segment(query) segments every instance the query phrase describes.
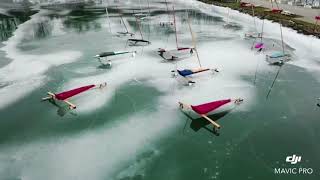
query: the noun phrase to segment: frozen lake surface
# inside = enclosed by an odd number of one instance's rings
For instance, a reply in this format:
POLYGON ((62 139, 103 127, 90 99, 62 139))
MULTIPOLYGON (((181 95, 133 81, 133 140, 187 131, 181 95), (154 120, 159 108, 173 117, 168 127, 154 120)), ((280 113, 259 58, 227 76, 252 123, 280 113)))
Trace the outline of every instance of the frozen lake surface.
MULTIPOLYGON (((268 100, 265 96, 278 70, 278 66, 270 66, 265 60, 265 53, 257 53, 251 49, 253 40, 244 39, 244 34, 255 29, 252 17, 230 10, 201 3, 193 0, 177 1, 168 4, 169 12, 164 2, 150 1, 150 16, 141 21, 142 37, 152 42, 149 46, 128 46, 126 37, 118 37, 116 33, 125 31, 120 13, 129 31, 135 33, 135 38, 140 38, 139 28, 133 15, 148 7, 148 3, 131 0, 124 3, 114 2, 108 5, 108 17, 105 10, 107 4, 99 4, 94 7, 77 10, 41 10, 26 20, 12 24, 12 35, 0 42, 0 179, 43 180, 81 179, 85 180, 116 179, 122 180, 207 179, 318 179, 319 172, 306 176, 280 176, 274 174, 274 168, 286 166, 285 157, 296 153, 304 157, 301 166, 317 168, 320 161, 319 154, 320 110, 316 105, 316 98, 320 96, 320 40, 313 37, 299 34, 290 29, 283 28, 284 43, 288 52, 293 55, 293 59, 283 66, 268 100), (197 48, 203 67, 217 68, 221 71, 215 74, 209 73, 200 74, 193 77, 196 83, 193 87, 185 86, 181 79, 171 77, 171 70, 198 67, 196 56, 173 62, 169 62, 161 58, 157 52, 159 48, 171 49, 176 48, 174 26, 160 26, 160 22, 173 21, 172 8, 173 4, 175 8, 178 42, 182 46, 193 46, 188 24, 188 16, 197 41, 197 48), (191 120, 179 110, 178 101, 194 104, 199 104, 221 99, 243 97, 244 103, 223 116, 217 121, 222 126, 219 137, 211 133, 212 125, 205 126, 202 119, 191 120), (46 102, 39 102, 45 96, 47 91, 59 92, 84 85, 101 83, 108 82, 107 88, 89 91, 71 99, 77 105, 77 109, 71 112, 46 102), (123 51, 137 51, 136 56, 114 60, 111 68, 105 68, 92 56, 105 51, 123 51), (232 22, 236 25, 226 29, 223 25, 227 22, 232 22), (256 74, 256 83, 252 83, 256 74)), ((281 48, 281 42, 279 24, 264 21, 264 36, 266 45, 273 48, 281 48)), ((258 29, 262 27, 262 20, 256 20, 258 29)))

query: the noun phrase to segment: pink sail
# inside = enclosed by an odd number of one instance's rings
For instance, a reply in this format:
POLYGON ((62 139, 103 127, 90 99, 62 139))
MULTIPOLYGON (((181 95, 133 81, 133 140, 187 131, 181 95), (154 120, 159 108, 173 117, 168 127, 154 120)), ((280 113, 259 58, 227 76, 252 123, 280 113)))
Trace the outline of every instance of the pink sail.
POLYGON ((85 86, 74 89, 67 91, 61 93, 55 94, 55 98, 59 100, 65 100, 71 97, 81 93, 90 89, 96 86, 94 85, 87 85, 89 86, 85 86))
POLYGON ((258 43, 254 46, 257 50, 258 49, 264 48, 264 44, 262 43, 258 43))
POLYGON ((191 107, 196 113, 201 114, 206 114, 230 102, 231 102, 231 99, 227 99, 225 100, 221 100, 208 103, 195 106, 191 106, 191 107))

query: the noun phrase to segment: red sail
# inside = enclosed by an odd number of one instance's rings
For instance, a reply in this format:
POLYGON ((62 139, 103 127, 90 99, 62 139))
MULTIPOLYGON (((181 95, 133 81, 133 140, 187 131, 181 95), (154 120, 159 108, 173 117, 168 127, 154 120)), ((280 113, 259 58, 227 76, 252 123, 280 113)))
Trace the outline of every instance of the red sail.
POLYGON ((231 102, 231 99, 227 99, 225 100, 221 100, 208 103, 195 106, 191 106, 192 109, 199 114, 206 114, 230 102, 231 102))
POLYGON ((280 13, 284 10, 280 9, 275 9, 275 8, 271 10, 273 13, 280 13))
POLYGON ((186 50, 192 49, 193 48, 185 47, 180 47, 176 49, 179 51, 186 50))
POLYGON ((240 2, 240 6, 243 7, 255 7, 253 4, 245 2, 240 2))
POLYGON ((55 98, 59 100, 65 100, 71 97, 81 93, 90 89, 96 86, 94 85, 87 85, 89 86, 85 86, 74 89, 67 91, 61 93, 55 94, 55 98))

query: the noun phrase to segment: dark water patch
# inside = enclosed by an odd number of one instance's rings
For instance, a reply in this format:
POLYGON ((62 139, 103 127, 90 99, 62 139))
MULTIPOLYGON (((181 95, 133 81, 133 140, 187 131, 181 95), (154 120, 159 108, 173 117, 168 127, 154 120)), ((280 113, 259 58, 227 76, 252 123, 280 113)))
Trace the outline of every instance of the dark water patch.
POLYGON ((81 33, 86 32, 92 30, 97 30, 101 29, 101 24, 95 21, 100 18, 106 18, 106 9, 104 8, 97 7, 93 8, 85 8, 73 9, 69 12, 65 14, 61 14, 59 10, 55 10, 45 16, 50 18, 52 20, 59 18, 63 20, 63 24, 65 28, 69 29, 76 30, 76 32, 81 33))
POLYGON ((154 3, 163 4, 169 4, 167 5, 172 4, 172 2, 168 0, 169 1, 154 1, 154 3))
POLYGON ((144 178, 144 176, 142 175, 133 175, 135 176, 130 176, 118 179, 121 180, 143 180, 144 178))
POLYGON ((5 87, 9 85, 11 84, 8 82, 0 82, 0 89, 5 87))
MULTIPOLYGON (((214 135, 219 135, 219 132, 214 129, 211 123, 207 120, 203 118, 192 118, 188 113, 184 112, 183 114, 189 119, 187 120, 191 120, 190 127, 192 130, 196 132, 203 128, 214 135), (211 126, 208 126, 209 125, 211 126)), ((229 113, 231 111, 226 111, 222 112, 210 115, 208 117, 217 121, 221 119, 229 113)))
POLYGON ((25 51, 30 51, 38 49, 39 47, 35 45, 27 44, 22 44, 17 46, 20 50, 25 51))
POLYGON ((40 7, 44 9, 56 10, 69 9, 67 10, 73 9, 71 10, 83 9, 85 6, 89 6, 94 5, 94 1, 90 1, 78 0, 79 1, 75 1, 60 3, 62 2, 54 3, 50 3, 46 5, 41 5, 40 7))
MULTIPOLYGON (((1 59, 0 64, 0 68, 1 68, 10 63, 11 61, 12 60, 6 57, 6 52, 2 51, 0 51, 0 55, 1 59)), ((0 41, 0 47, 1 49, 4 45, 4 43, 3 45, 0 41)))
POLYGON ((94 21, 96 19, 92 18, 83 17, 79 17, 77 18, 68 18, 63 22, 64 26, 65 27, 69 29, 74 29, 76 32, 81 33, 86 32, 92 30, 97 30, 101 29, 101 24, 98 23, 94 21))
POLYGON ((144 150, 143 152, 139 153, 131 163, 129 163, 129 165, 124 166, 117 172, 116 172, 114 176, 117 177, 114 179, 123 180, 132 180, 145 179, 145 172, 149 167, 149 163, 151 163, 153 159, 158 158, 156 157, 160 154, 156 152, 158 151, 152 150, 144 150))
POLYGON ((70 11, 67 15, 70 16, 76 16, 80 17, 89 16, 95 16, 99 15, 106 14, 106 10, 103 8, 93 8, 95 9, 91 8, 89 9, 85 8, 87 9, 79 9, 70 11))
POLYGON ((45 38, 51 35, 53 29, 53 25, 51 21, 49 20, 44 20, 46 21, 41 21, 36 23, 33 25, 34 29, 34 36, 36 39, 40 39, 45 38))
POLYGON ((10 16, 5 14, 1 14, 0 12, 0 19, 3 18, 8 18, 12 16, 10 16))
POLYGON ((215 166, 221 166, 215 162, 220 159, 224 160, 224 157, 220 154, 214 152, 212 151, 221 149, 221 146, 216 145, 215 140, 217 138, 216 136, 204 135, 204 133, 193 133, 189 132, 183 133, 182 128, 176 132, 169 138, 163 139, 161 145, 158 146, 161 148, 159 156, 149 163, 145 173, 145 179, 152 179, 156 180, 165 179, 211 179, 214 173, 221 171, 218 168, 215 172, 215 166), (208 142, 213 142, 209 145, 208 142))
POLYGON ((23 22, 24 22, 30 19, 30 15, 31 16, 39 12, 39 10, 27 9, 9 9, 7 12, 12 16, 17 18, 23 22))
POLYGON ((9 16, 5 15, 1 15, 0 18, 0 41, 5 41, 12 36, 14 31, 17 29, 18 25, 19 25, 29 20, 31 15, 32 15, 38 12, 38 11, 31 10, 25 11, 10 10, 7 12, 11 15, 9 16))
POLYGON ((232 22, 228 23, 227 23, 223 25, 223 28, 235 31, 238 31, 242 29, 242 26, 236 23, 232 22))
POLYGON ((78 33, 81 33, 86 32, 92 30, 97 30, 101 29, 101 24, 95 21, 100 18, 100 16, 105 14, 107 12, 97 11, 87 11, 83 9, 79 10, 75 10, 70 12, 63 22, 64 27, 71 29, 75 29, 78 33))
MULTIPOLYGON (((5 41, 9 39, 13 34, 19 25, 31 19, 29 17, 38 11, 29 11, 27 12, 15 12, 17 13, 9 12, 14 15, 11 17, 0 18, 0 35, 1 41, 5 41)), ((24 38, 24 40, 39 39, 41 39, 49 36, 51 33, 53 27, 49 19, 44 19, 46 20, 40 20, 37 22, 33 23, 32 30, 33 31, 31 34, 27 34, 24 38)))
MULTIPOLYGON (((199 10, 189 9, 176 9, 175 11, 175 15, 183 20, 184 23, 187 23, 187 19, 189 16, 192 21, 192 24, 198 24, 202 22, 207 22, 205 23, 211 24, 209 23, 223 22, 223 18, 218 16, 214 16, 203 12, 199 10)), ((153 16, 162 15, 168 15, 173 17, 173 15, 172 8, 169 8, 169 11, 165 10, 155 10, 151 12, 152 17, 153 16)))
MULTIPOLYGON (((315 104, 315 94, 320 91, 317 80, 305 71, 300 68, 288 64, 280 74, 279 79, 272 94, 267 101, 265 98, 266 92, 272 80, 273 74, 260 73, 256 85, 257 92, 255 104, 250 108, 250 112, 233 112, 222 118, 218 123, 222 126, 220 136, 213 136, 208 132, 203 129, 195 132, 190 128, 190 119, 187 125, 183 125, 173 134, 169 137, 163 139, 159 145, 161 153, 158 157, 148 164, 144 178, 154 180, 171 179, 274 179, 278 177, 274 173, 274 168, 279 167, 286 167, 287 163, 285 161, 286 156, 298 153, 302 155, 303 160, 302 167, 312 167, 314 171, 320 161, 317 155, 320 147, 316 140, 320 137, 319 124, 319 109, 315 104), (265 77, 270 75, 270 81, 265 77)), ((297 179, 301 179, 302 176, 291 176, 287 175, 280 178, 286 180, 297 179)), ((305 179, 317 179, 318 173, 309 176, 305 176, 305 179)), ((179 120, 186 120, 188 118, 179 118, 179 120)))
POLYGON ((238 38, 237 36, 233 36, 225 34, 221 36, 212 35, 212 32, 202 31, 199 32, 200 31, 196 32, 197 34, 197 39, 195 39, 199 42, 203 42, 210 41, 208 42, 217 41, 225 41, 232 40, 238 38))
POLYGON ((192 25, 194 23, 196 24, 201 22, 205 22, 209 24, 220 22, 223 22, 223 18, 218 16, 214 16, 209 14, 204 13, 198 10, 186 10, 187 13, 190 18, 191 16, 192 21, 192 25))
MULTIPOLYGON (((127 82, 127 84, 116 90, 116 93, 110 101, 109 105, 100 108, 94 113, 77 115, 77 111, 73 111, 74 114, 67 114, 63 117, 60 117, 56 112, 60 109, 47 102, 41 102, 40 99, 39 94, 46 96, 47 89, 57 89, 52 86, 44 86, 35 91, 31 94, 8 107, 0 110, 1 117, 0 126, 0 144, 31 141, 38 139, 50 137, 58 135, 64 135, 76 133, 85 130, 92 130, 100 127, 107 123, 110 123, 110 117, 114 120, 129 116, 131 114, 137 113, 146 109, 154 111, 156 110, 154 106, 161 93, 152 87, 140 86, 140 84, 127 82), (16 113, 17 108, 21 110, 20 113, 16 113)), ((81 107, 80 103, 77 107, 81 107)))
POLYGON ((126 166, 122 167, 116 174, 118 174, 119 175, 115 175, 117 180, 141 180, 145 179, 144 171, 149 168, 148 165, 148 164, 152 162, 152 160, 159 154, 154 150, 145 150, 135 157, 135 158, 131 164, 130 162, 128 166, 126 166))

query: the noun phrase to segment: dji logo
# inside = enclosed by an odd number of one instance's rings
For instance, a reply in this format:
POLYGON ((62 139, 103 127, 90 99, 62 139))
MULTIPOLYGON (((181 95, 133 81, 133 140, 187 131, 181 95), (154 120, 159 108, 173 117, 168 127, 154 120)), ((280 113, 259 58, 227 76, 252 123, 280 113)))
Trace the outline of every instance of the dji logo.
POLYGON ((294 155, 292 156, 287 156, 286 158, 286 162, 288 162, 292 164, 298 164, 296 163, 301 162, 301 156, 298 156, 294 155))
MULTIPOLYGON (((293 167, 285 168, 287 167, 279 168, 274 168, 274 173, 277 174, 291 174, 296 175, 300 174, 309 175, 313 174, 313 169, 310 167, 299 167, 291 166, 293 167)), ((301 160, 302 156, 298 156, 294 154, 291 156, 287 156, 285 161, 291 164, 296 164, 300 162, 301 162, 301 160)))

